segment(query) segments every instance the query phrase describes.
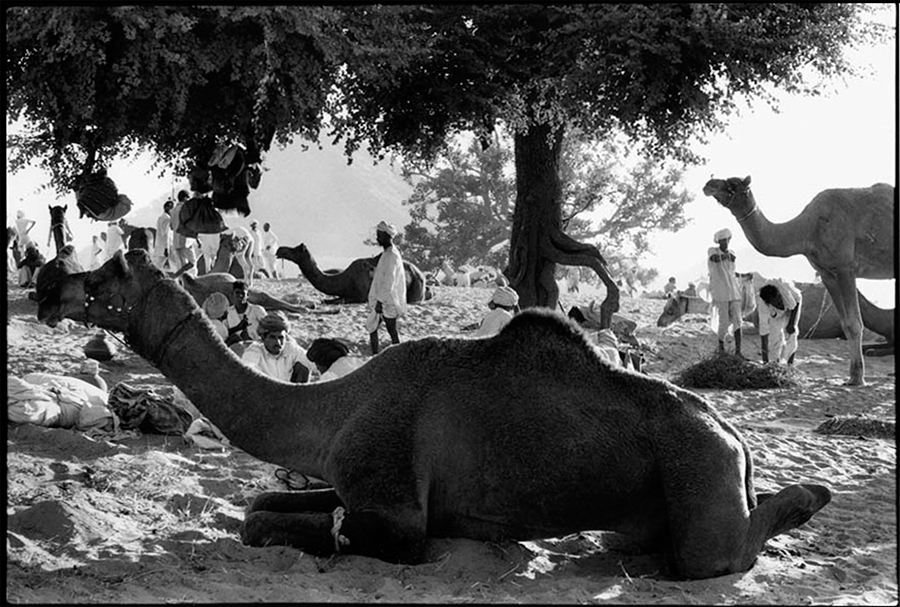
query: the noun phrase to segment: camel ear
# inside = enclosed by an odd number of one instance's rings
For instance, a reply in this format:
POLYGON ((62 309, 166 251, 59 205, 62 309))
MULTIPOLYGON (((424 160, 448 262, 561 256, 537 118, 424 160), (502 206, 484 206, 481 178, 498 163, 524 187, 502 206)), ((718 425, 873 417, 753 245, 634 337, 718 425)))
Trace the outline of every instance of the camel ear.
POLYGON ((744 178, 743 182, 745 186, 749 186, 751 181, 751 177, 749 175, 744 178))
POLYGON ((112 260, 114 262, 112 266, 116 273, 122 276, 130 276, 131 270, 127 261, 121 250, 117 250, 112 260))
POLYGON ((66 212, 67 210, 67 204, 63 206, 63 212, 66 212))

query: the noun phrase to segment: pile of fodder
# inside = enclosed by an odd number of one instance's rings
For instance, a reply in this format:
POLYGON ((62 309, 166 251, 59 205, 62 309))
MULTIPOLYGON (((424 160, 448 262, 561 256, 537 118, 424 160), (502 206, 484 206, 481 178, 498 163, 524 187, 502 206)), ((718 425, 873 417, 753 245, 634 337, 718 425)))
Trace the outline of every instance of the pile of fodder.
POLYGON ((896 439, 896 421, 883 420, 858 414, 837 415, 823 422, 813 431, 820 434, 829 435, 846 435, 873 438, 896 439))
POLYGON ((687 388, 721 389, 736 390, 782 388, 796 387, 800 385, 794 367, 773 363, 762 364, 749 361, 730 353, 717 353, 703 359, 679 372, 673 380, 676 385, 687 388))

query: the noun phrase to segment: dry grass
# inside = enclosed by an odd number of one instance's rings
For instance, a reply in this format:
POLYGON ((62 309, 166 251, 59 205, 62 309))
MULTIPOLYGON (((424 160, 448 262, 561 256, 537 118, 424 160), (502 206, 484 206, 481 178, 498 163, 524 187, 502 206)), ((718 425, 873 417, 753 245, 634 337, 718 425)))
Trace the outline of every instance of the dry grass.
POLYGON ((840 415, 828 419, 815 428, 814 432, 826 435, 847 435, 891 439, 896 439, 896 422, 888 421, 860 415, 840 415))
POLYGON ((678 385, 687 388, 698 388, 740 390, 795 387, 799 385, 794 367, 772 363, 762 364, 751 362, 729 353, 718 353, 701 360, 678 373, 672 381, 678 385))

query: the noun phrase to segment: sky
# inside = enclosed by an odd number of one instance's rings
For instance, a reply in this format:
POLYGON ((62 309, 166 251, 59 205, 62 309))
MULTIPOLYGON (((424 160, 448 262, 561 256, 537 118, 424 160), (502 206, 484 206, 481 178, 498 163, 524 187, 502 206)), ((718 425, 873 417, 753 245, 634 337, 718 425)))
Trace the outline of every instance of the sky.
MULTIPOLYGON (((849 52, 853 61, 870 72, 867 76, 828 84, 820 97, 780 96, 780 112, 775 112, 761 100, 730 119, 727 130, 694 149, 708 161, 687 171, 683 185, 695 198, 684 208, 690 224, 677 233, 663 233, 654 237, 652 254, 641 262, 646 266, 658 268, 659 278, 650 288, 661 288, 669 276, 675 276, 680 287, 706 274, 705 250, 713 245, 712 234, 726 226, 733 232, 731 247, 737 254, 737 271, 758 271, 764 276, 809 282, 814 280, 814 272, 804 257, 773 258, 760 255, 749 244, 731 213, 701 191, 709 177, 751 176, 754 195, 760 208, 771 222, 783 222, 795 217, 820 190, 839 187, 865 187, 881 181, 896 185, 898 166, 898 94, 897 71, 898 49, 895 38, 889 43, 849 52)), ((69 204, 69 221, 79 246, 90 244, 90 236, 103 229, 102 224, 79 219, 73 195, 57 201, 53 191, 36 192, 36 188, 47 179, 38 168, 30 167, 7 177, 7 222, 8 226, 19 209, 38 222, 33 232, 45 252, 50 221, 47 204, 69 204)), ((148 174, 149 158, 141 155, 135 159, 115 162, 108 169, 115 183, 127 183, 129 194, 138 209, 173 189, 171 175, 160 178, 154 173, 148 174)), ((860 290, 879 305, 893 308, 895 281, 861 281, 860 290)), ((896 5, 888 5, 879 18, 893 25, 896 21, 896 5)), ((340 256, 340 252, 322 251, 323 255, 340 256)))

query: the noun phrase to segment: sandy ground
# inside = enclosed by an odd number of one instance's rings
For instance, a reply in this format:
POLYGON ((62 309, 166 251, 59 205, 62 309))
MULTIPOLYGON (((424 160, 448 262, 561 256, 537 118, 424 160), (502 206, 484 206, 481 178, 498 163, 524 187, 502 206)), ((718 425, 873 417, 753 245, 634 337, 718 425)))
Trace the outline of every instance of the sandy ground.
MULTIPOLYGON (((665 577, 661 554, 638 554, 609 534, 590 532, 537 542, 496 545, 464 540, 436 540, 431 547, 432 563, 403 567, 360 556, 317 558, 287 547, 251 548, 242 545, 237 534, 244 508, 259 491, 285 489, 273 475, 275 467, 234 449, 201 449, 180 437, 148 434, 112 439, 92 438, 73 430, 9 424, 7 443, 7 601, 13 603, 94 602, 340 602, 730 604, 897 604, 897 453, 894 440, 815 434, 811 430, 829 417, 853 412, 895 421, 895 357, 867 358, 867 387, 843 387, 848 371, 845 343, 839 340, 802 341, 797 364, 801 388, 742 391, 700 390, 744 434, 755 456, 757 490, 774 491, 795 482, 824 483, 834 491, 833 501, 806 525, 771 540, 751 571, 702 581, 681 581, 665 577)), ((8 281, 8 374, 20 376, 33 371, 67 373, 84 361, 82 347, 95 332, 67 321, 54 329, 39 324, 27 292, 8 281)), ((712 351, 716 340, 699 317, 688 317, 664 330, 654 326, 663 301, 623 298, 619 314, 638 322, 637 336, 646 349, 648 374, 667 379, 712 351)), ((486 289, 438 288, 435 299, 412 307, 400 326, 403 340, 434 334, 452 335, 482 316, 490 293, 486 289)), ((361 353, 368 352, 362 305, 349 305, 333 316, 293 316, 293 333, 304 346, 317 336, 342 336, 353 341, 361 353)), ((120 345, 118 357, 100 367, 111 389, 118 381, 165 390, 172 384, 145 361, 120 345)), ((302 279, 259 282, 257 286, 282 297, 323 298, 302 279)), ((562 305, 587 304, 597 293, 563 295, 562 305)), ((748 337, 750 354, 759 360, 759 337, 748 337)))

